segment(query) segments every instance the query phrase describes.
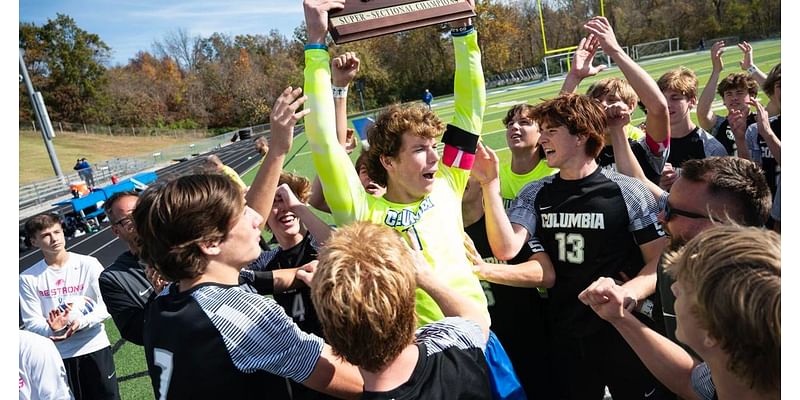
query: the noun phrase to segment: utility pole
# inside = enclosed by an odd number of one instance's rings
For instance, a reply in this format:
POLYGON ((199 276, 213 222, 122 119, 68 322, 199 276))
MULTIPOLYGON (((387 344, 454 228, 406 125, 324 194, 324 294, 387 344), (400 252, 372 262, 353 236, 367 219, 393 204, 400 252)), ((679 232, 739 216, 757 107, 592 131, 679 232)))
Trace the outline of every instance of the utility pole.
POLYGON ((38 123, 41 131, 43 140, 45 144, 52 166, 56 175, 64 184, 66 183, 58 161, 56 153, 52 144, 52 139, 54 136, 53 130, 41 93, 35 91, 29 77, 23 57, 23 50, 19 48, 19 65, 21 77, 24 82, 38 123))

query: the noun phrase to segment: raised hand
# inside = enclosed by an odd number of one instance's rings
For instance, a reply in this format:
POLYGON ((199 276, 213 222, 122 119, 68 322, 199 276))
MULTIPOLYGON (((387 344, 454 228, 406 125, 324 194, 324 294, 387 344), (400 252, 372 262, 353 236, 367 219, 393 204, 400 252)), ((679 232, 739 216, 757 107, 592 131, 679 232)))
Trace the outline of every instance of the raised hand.
POLYGON ((499 175, 499 160, 495 152, 490 148, 479 142, 477 148, 475 159, 471 172, 471 175, 477 179, 482 186, 489 184, 494 180, 498 179, 499 175))
POLYGON ((718 41, 713 44, 710 52, 712 64, 712 70, 717 72, 721 72, 724 68, 724 64, 722 60, 722 56, 725 50, 724 49, 725 45, 724 41, 718 41))
POLYGON ((588 77, 594 76, 607 68, 607 65, 603 64, 595 66, 592 65, 596 52, 599 47, 599 40, 594 34, 590 34, 586 37, 582 38, 573 56, 572 69, 571 71, 581 79, 588 77))
POLYGON ((751 97, 748 104, 756 108, 756 122, 758 129, 760 135, 765 138, 773 133, 771 126, 769 122, 769 117, 768 113, 763 105, 759 102, 757 98, 751 97))
POLYGON ((739 63, 742 70, 748 70, 753 64, 753 53, 752 46, 748 42, 744 41, 738 44, 738 48, 742 51, 743 55, 742 59, 739 63))
POLYGON ((279 197, 288 208, 293 210, 298 207, 304 206, 304 204, 298 199, 294 193, 286 183, 284 183, 277 187, 276 193, 276 197, 279 197))
POLYGON ((328 11, 340 9, 344 7, 345 0, 304 0, 303 4, 304 8, 304 13, 307 29, 308 43, 325 43, 328 27, 328 11))
POLYGON ((659 187, 665 191, 669 191, 676 180, 679 176, 679 170, 674 168, 671 163, 667 162, 664 166, 659 183, 659 187))
POLYGON ((747 127, 746 116, 741 110, 735 109, 728 114, 727 119, 733 133, 736 138, 744 138, 747 127))
POLYGON ((297 122, 311 111, 310 109, 296 110, 307 100, 307 96, 303 95, 301 97, 302 88, 293 88, 289 85, 275 101, 270 117, 271 125, 271 134, 269 146, 283 154, 287 154, 291 147, 293 138, 294 127, 297 122))
POLYGON ((619 102, 614 104, 607 106, 605 110, 607 122, 609 128, 621 128, 630 123, 632 110, 626 104, 619 102))
POLYGON ((336 57, 331 60, 331 64, 332 80, 333 86, 341 87, 345 87, 349 85, 359 71, 360 65, 360 60, 354 52, 346 52, 336 57))
POLYGON ((615 52, 621 52, 622 48, 618 43, 613 30, 610 24, 606 18, 601 16, 597 16, 589 20, 584 26, 584 28, 597 37, 600 45, 607 54, 611 54, 615 52))

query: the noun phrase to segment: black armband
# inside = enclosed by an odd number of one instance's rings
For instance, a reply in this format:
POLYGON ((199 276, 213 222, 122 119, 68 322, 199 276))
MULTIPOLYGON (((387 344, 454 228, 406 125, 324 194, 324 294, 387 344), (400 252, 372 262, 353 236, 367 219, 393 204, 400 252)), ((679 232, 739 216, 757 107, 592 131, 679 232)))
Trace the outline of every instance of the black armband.
POLYGON ((256 271, 243 269, 245 270, 240 271, 239 280, 239 285, 247 284, 253 287, 259 295, 270 295, 274 293, 274 279, 272 271, 256 271))

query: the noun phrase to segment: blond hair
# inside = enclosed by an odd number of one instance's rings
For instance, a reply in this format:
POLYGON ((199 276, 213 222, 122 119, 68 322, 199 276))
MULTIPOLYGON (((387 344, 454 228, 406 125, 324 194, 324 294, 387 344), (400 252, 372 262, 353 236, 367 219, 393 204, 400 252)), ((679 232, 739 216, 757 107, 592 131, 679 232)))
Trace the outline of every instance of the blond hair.
POLYGON ((398 356, 403 349, 413 342, 416 323, 415 310, 415 269, 409 249, 397 232, 387 227, 366 222, 355 222, 336 231, 320 252, 318 266, 312 284, 312 298, 327 341, 331 344, 335 354, 353 364, 372 372, 379 371, 398 356))
POLYGON ((604 96, 615 95, 618 97, 632 109, 634 109, 638 101, 638 97, 636 93, 629 83, 623 79, 617 78, 605 78, 594 83, 589 87, 586 94, 592 98, 598 100, 604 96))
POLYGON ((752 388, 765 394, 780 393, 781 313, 781 254, 780 235, 772 231, 754 227, 744 227, 736 225, 718 225, 704 231, 690 241, 678 252, 667 255, 668 272, 680 283, 694 314, 709 334, 720 342, 721 348, 729 357, 727 369, 743 380, 752 388))
POLYGON ((683 67, 679 67, 679 68, 668 71, 659 78, 657 82, 659 89, 663 92, 670 89, 680 93, 690 99, 696 98, 698 82, 695 73, 690 69, 683 67))

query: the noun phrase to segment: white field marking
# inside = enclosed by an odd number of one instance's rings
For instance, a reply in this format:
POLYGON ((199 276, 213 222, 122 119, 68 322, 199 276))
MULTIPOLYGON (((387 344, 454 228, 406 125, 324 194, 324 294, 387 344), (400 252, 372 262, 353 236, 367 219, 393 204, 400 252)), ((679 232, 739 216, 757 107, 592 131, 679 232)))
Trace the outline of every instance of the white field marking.
POLYGON ((488 106, 491 108, 503 108, 512 107, 516 105, 526 103, 526 101, 522 100, 513 100, 515 101, 511 101, 496 103, 488 106))
POLYGON ((118 238, 116 235, 113 239, 102 246, 101 246, 89 254, 87 255, 92 256, 104 248, 115 242, 118 238))

